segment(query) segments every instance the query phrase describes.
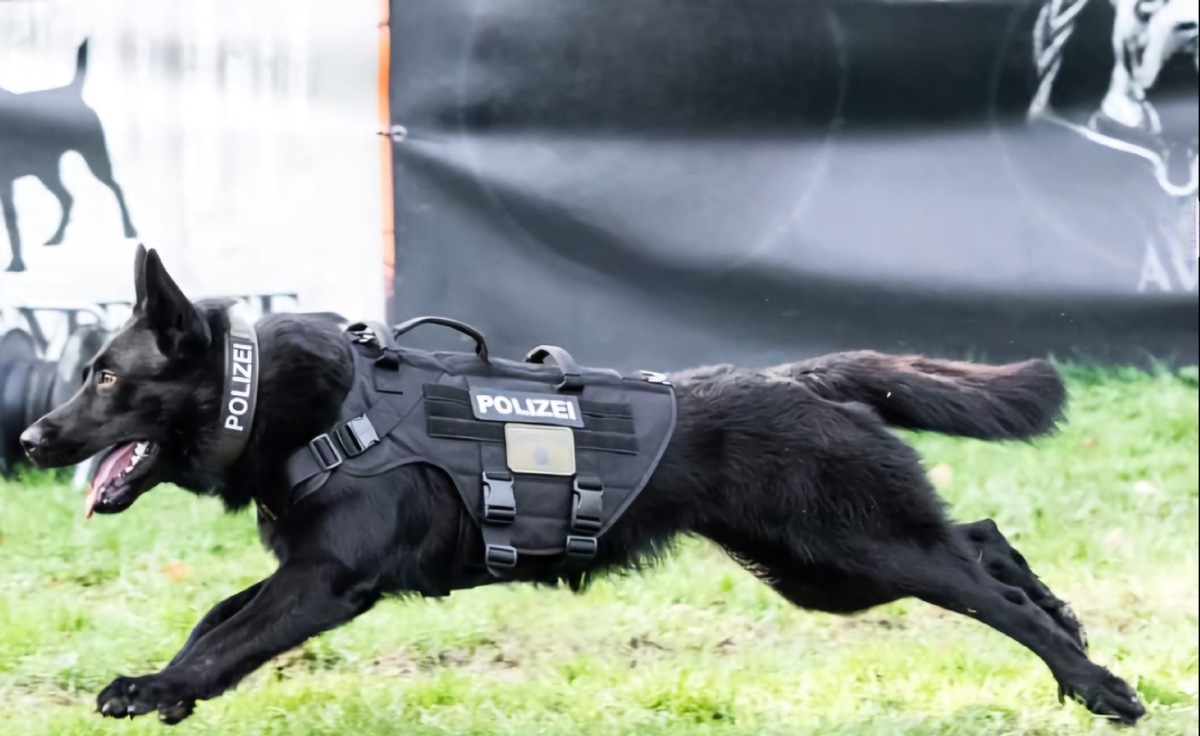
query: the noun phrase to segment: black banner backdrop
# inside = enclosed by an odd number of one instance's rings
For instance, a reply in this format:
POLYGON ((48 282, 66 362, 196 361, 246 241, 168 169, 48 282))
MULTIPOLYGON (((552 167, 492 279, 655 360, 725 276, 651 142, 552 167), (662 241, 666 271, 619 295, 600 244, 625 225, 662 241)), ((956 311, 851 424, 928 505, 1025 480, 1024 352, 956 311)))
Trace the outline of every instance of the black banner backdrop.
MULTIPOLYGON (((829 0, 407 0, 391 3, 391 111, 397 255, 392 319, 433 312, 466 320, 483 330, 498 351, 513 357, 541 342, 564 344, 585 362, 627 368, 671 368, 727 360, 756 366, 834 350, 863 347, 1004 359, 1046 354, 1118 361, 1197 360, 1196 166, 1197 114, 1196 0, 829 0)), ((413 336, 429 346, 452 347, 453 337, 413 336)))

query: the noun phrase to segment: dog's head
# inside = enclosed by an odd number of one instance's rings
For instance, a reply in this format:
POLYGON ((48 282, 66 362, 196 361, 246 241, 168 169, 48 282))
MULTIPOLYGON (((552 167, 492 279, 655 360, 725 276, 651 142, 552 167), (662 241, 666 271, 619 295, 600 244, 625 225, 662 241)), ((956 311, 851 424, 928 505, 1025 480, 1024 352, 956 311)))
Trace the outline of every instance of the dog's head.
POLYGON ((70 400, 37 421, 19 438, 30 460, 39 467, 60 467, 76 464, 102 453, 88 493, 87 512, 115 513, 125 510, 142 494, 162 482, 178 482, 194 473, 213 441, 221 388, 221 351, 214 349, 212 329, 204 313, 189 301, 165 269, 157 253, 139 246, 135 266, 135 305, 130 318, 118 332, 112 335, 86 368, 82 386, 70 400))

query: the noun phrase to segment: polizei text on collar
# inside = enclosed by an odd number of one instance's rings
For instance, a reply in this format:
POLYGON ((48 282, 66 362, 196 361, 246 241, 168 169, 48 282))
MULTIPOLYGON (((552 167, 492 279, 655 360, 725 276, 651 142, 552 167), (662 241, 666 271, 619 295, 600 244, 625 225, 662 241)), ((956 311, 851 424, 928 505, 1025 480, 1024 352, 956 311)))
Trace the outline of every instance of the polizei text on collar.
POLYGON ((535 423, 579 427, 584 426, 577 399, 572 396, 513 391, 504 391, 474 388, 470 390, 472 412, 477 419, 491 421, 535 423))
POLYGON ((225 411, 226 415, 223 424, 224 428, 232 431, 243 432, 247 430, 245 419, 250 409, 251 391, 254 367, 254 347, 251 342, 235 338, 232 344, 226 384, 225 411))

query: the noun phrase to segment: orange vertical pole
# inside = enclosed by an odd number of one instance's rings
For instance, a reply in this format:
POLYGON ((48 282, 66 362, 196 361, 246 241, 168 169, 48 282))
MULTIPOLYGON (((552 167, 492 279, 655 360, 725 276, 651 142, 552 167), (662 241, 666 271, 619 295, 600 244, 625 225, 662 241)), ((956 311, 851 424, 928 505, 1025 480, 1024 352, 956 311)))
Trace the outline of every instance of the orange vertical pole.
POLYGON ((393 298, 395 261, 394 217, 394 198, 392 161, 393 149, 390 134, 390 0, 379 0, 377 91, 377 100, 380 131, 381 182, 382 202, 382 246, 385 298, 388 302, 393 298))

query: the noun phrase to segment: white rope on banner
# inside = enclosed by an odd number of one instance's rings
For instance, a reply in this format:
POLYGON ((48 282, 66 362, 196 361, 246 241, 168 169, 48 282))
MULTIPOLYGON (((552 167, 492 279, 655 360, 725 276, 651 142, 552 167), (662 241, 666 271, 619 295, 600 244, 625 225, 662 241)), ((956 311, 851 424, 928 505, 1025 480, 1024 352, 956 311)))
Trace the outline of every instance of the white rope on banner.
POLYGON ((1164 153, 1101 132, 1089 125, 1080 124, 1058 115, 1052 108, 1050 97, 1062 64, 1064 47, 1074 31, 1078 17, 1090 0, 1047 0, 1038 13, 1034 30, 1033 55, 1038 77, 1038 85, 1026 114, 1029 121, 1043 120, 1066 128, 1102 146, 1141 157, 1152 165, 1156 181, 1168 195, 1176 197, 1194 196, 1200 182, 1197 158, 1193 157, 1189 179, 1186 184, 1178 185, 1171 181, 1164 153))
POLYGON ((1038 78, 1038 86, 1030 105, 1028 115, 1030 119, 1042 117, 1048 113, 1053 114, 1050 110, 1050 96, 1062 63, 1063 48, 1075 30, 1075 24, 1078 16, 1088 4, 1089 0, 1050 0, 1042 6, 1035 23, 1033 52, 1038 78))

